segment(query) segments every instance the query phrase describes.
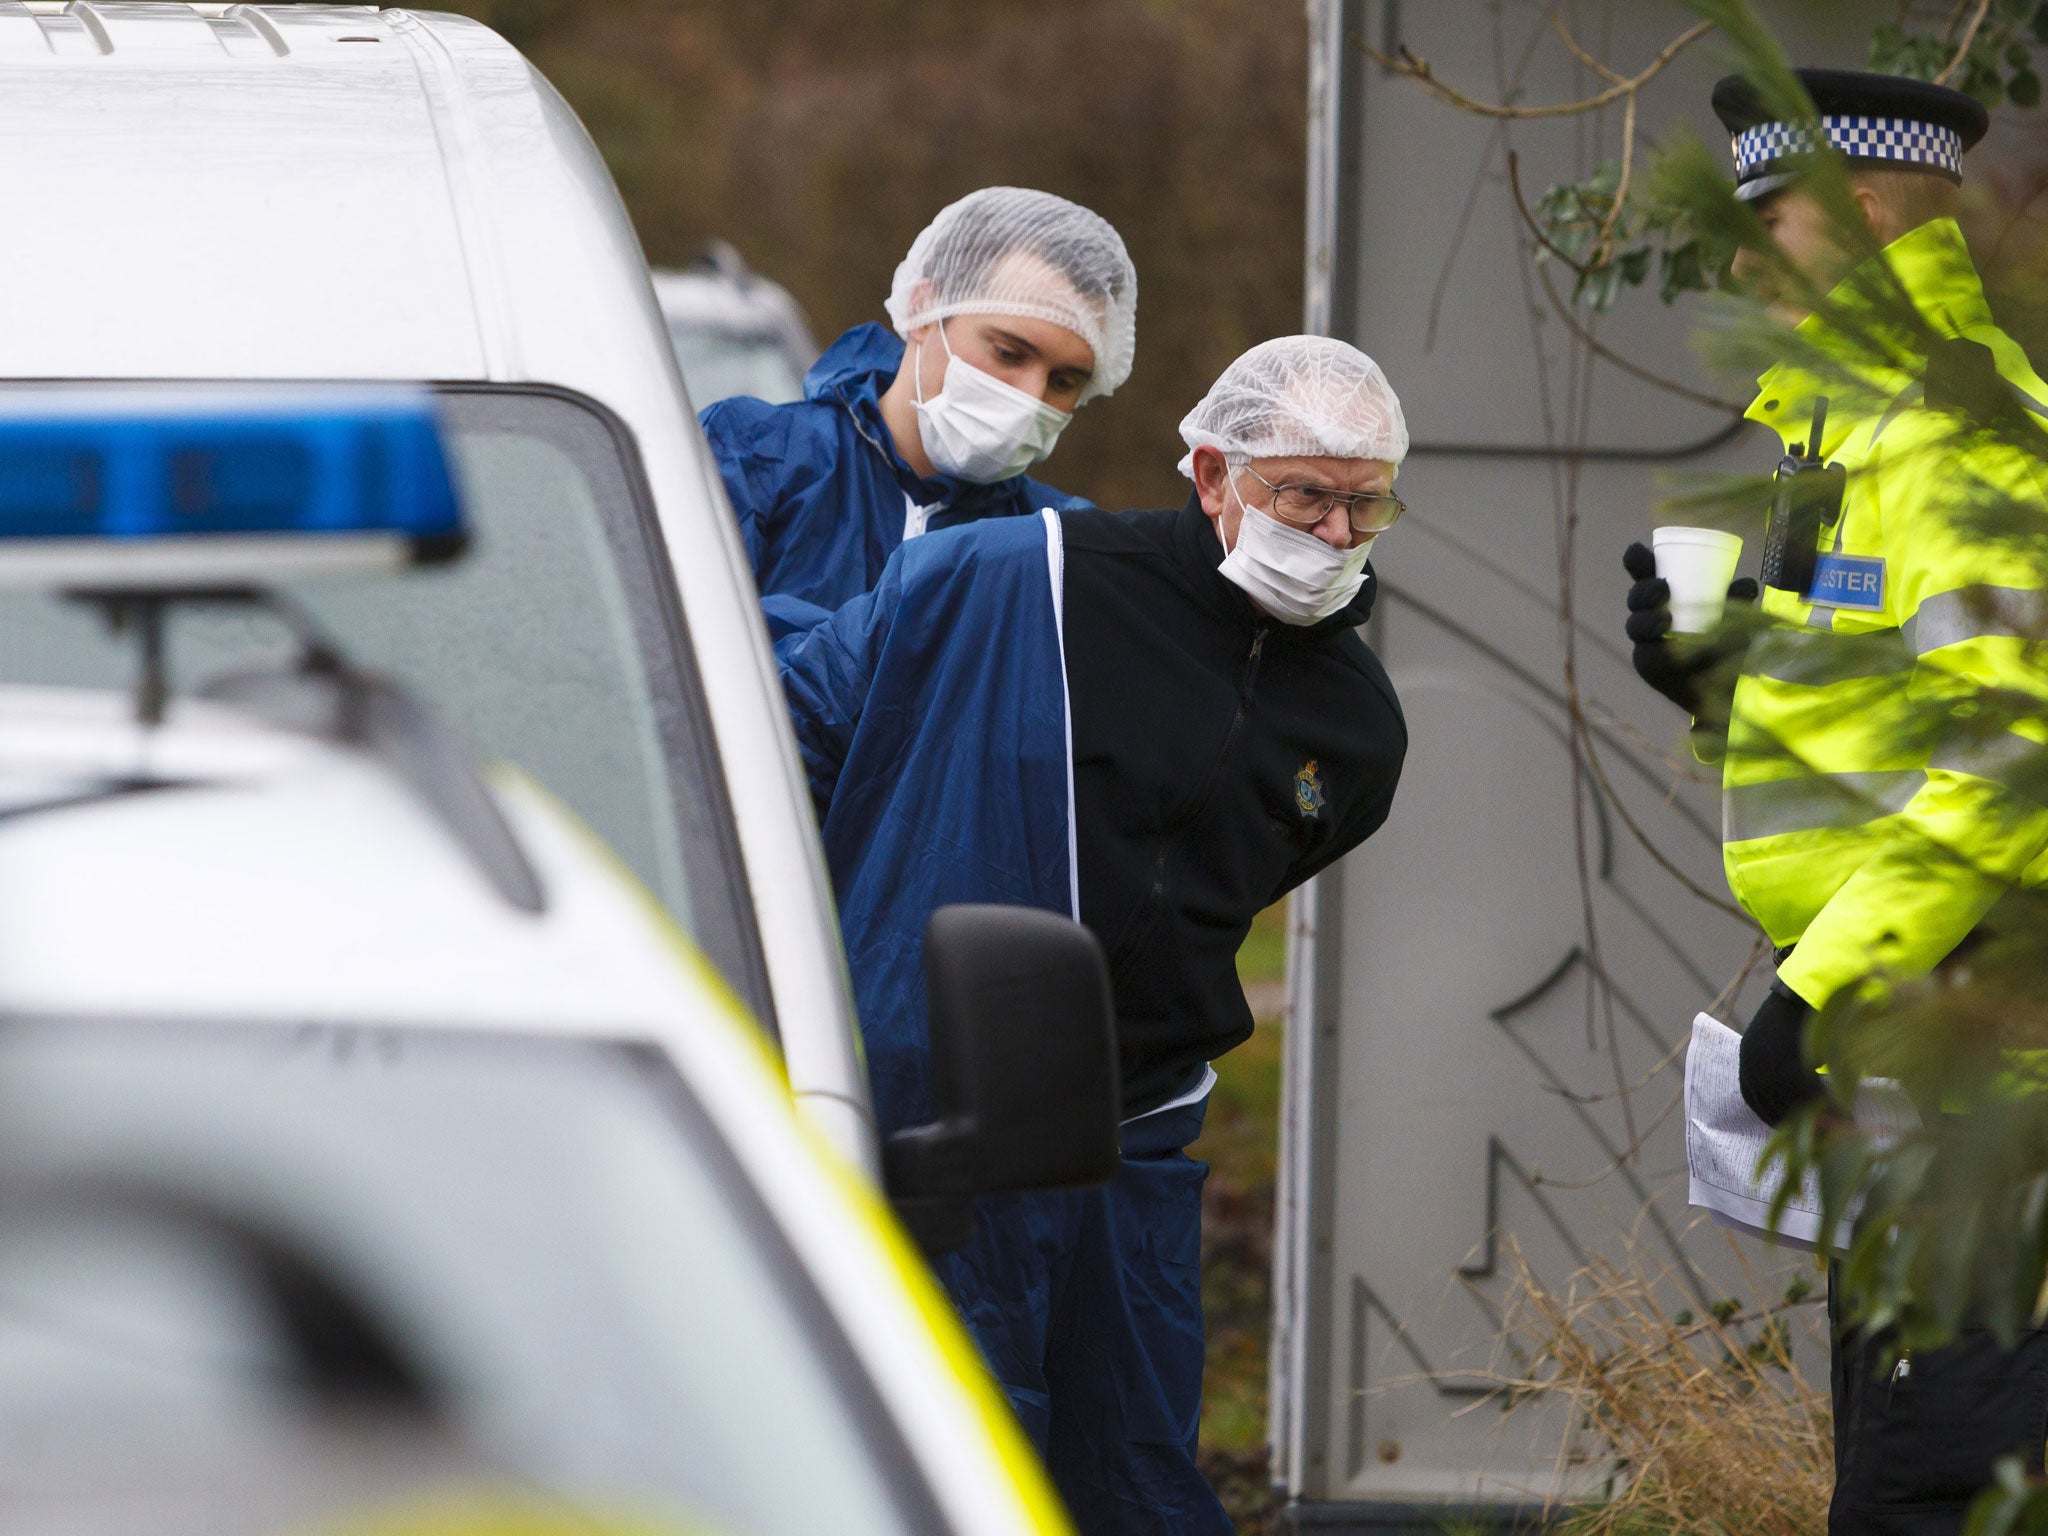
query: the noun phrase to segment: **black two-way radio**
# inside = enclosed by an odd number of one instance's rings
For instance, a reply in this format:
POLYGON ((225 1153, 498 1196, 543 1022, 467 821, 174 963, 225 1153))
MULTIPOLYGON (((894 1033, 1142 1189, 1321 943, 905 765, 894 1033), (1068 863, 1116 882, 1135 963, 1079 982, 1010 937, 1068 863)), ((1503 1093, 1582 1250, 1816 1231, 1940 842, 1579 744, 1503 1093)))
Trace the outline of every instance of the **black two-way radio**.
POLYGON ((1823 463, 1821 447, 1829 403, 1825 396, 1817 398, 1809 438, 1804 445, 1794 444, 1791 453, 1781 459, 1774 476, 1774 497, 1765 532, 1761 574, 1763 585, 1808 598, 1814 581, 1823 530, 1834 526, 1840 519, 1846 484, 1846 470, 1842 465, 1823 463))

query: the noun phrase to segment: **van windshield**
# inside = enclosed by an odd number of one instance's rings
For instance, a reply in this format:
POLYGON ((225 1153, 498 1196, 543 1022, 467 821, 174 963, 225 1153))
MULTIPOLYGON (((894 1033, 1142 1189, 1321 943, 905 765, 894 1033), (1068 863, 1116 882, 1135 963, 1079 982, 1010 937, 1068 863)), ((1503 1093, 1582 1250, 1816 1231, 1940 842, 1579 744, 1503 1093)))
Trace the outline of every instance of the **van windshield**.
POLYGON ((19 1525, 91 1536, 420 1529, 592 1530, 725 1536, 876 1536, 932 1526, 933 1509, 849 1347, 682 1080, 657 1051, 635 1045, 386 1029, 8 1022, 0 1030, 0 1480, 19 1525))
MULTIPOLYGON (((752 979, 759 972, 736 843, 662 547, 640 495, 637 464, 622 427, 571 397, 537 391, 450 389, 439 396, 472 537, 469 553, 450 566, 370 579, 336 579, 287 585, 353 664, 397 679, 490 759, 512 764, 541 783, 594 829, 646 884, 759 1012, 767 1001, 752 979)), ((106 632, 95 612, 51 595, 0 592, 0 683, 125 689, 134 675, 134 647, 106 632)), ((289 663, 293 643, 273 619, 250 611, 183 609, 170 622, 169 653, 175 688, 190 692, 215 675, 289 663)))
POLYGON ((672 320, 667 324, 671 343, 691 401, 699 409, 733 396, 749 396, 771 403, 782 403, 803 398, 803 371, 782 338, 768 332, 736 332, 711 329, 691 322, 672 320))

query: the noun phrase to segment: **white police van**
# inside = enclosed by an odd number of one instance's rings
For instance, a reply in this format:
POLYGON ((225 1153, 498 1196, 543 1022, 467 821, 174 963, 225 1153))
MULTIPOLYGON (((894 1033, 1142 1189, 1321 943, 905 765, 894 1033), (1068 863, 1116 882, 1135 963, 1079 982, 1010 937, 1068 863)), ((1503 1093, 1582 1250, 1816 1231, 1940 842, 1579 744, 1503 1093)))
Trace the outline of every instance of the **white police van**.
MULTIPOLYGON (((0 1437, 1 1528, 171 1532, 329 1528, 1026 1532, 1064 1527, 1030 1452, 869 1179, 879 1165, 827 890, 752 591, 618 199, 575 118, 512 48, 467 20, 369 7, 0 0, 0 189, 18 274, 0 293, 0 1437)), ((1043 914, 963 910, 935 926, 934 1045, 957 1047, 939 1089, 959 1156, 917 1160, 947 1182, 890 1192, 934 1231, 956 1222, 985 1148, 1044 1183, 1098 1176, 1113 1152, 1115 1103, 1100 960, 1077 930, 1043 914), (1028 1035, 1034 1063, 1069 1074, 1052 1094, 982 1052, 1028 1035)))
POLYGON ((777 404, 802 398, 804 375, 820 354, 802 310, 787 290, 753 270, 730 242, 714 240, 686 267, 651 271, 654 290, 693 406, 700 410, 720 400, 742 394, 777 404))
MULTIPOLYGON (((637 242, 609 177, 575 116, 522 56, 486 28, 462 18, 366 6, 181 4, 158 0, 0 4, 0 189, 15 280, 0 286, 0 379, 59 381, 411 381, 438 391, 477 546, 466 561, 411 585, 308 595, 311 607, 362 664, 393 669, 487 755, 519 763, 616 848, 780 1041, 797 1095, 848 1155, 867 1158, 864 1097, 831 912, 742 555, 671 359, 637 242)), ((36 598, 0 611, 0 681, 103 685, 125 678, 125 655, 85 616, 36 598)), ((201 617, 173 631, 172 652, 214 665, 262 638, 201 617)))

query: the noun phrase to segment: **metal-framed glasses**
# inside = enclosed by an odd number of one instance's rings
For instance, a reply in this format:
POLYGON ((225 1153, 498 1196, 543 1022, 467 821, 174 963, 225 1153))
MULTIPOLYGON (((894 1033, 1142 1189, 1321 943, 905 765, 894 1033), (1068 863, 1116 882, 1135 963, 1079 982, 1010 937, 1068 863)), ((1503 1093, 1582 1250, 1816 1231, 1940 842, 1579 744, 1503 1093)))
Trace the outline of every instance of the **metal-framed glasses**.
POLYGON ((1344 509, 1354 535, 1376 535, 1390 529, 1406 509, 1404 501, 1390 494, 1370 492, 1344 492, 1328 487, 1292 483, 1276 485, 1257 473, 1249 464, 1236 465, 1271 492, 1270 512, 1282 522, 1304 529, 1315 527, 1340 506, 1344 509))

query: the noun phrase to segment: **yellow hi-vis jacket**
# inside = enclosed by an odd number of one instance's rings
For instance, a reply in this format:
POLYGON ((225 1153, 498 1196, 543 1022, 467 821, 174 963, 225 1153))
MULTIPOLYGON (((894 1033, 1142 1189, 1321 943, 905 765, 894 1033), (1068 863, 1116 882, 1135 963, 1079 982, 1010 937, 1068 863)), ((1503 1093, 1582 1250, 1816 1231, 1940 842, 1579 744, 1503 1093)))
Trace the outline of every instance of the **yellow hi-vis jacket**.
MULTIPOLYGON (((1751 642, 1734 695, 1724 761, 1724 863, 1733 894, 1779 946, 1797 942, 1779 977, 1815 1007, 1865 974, 1923 975, 1948 955, 2013 883, 2048 884, 2048 808, 2024 791, 2048 732, 2048 655, 2029 637, 2042 635, 2048 572, 2048 463, 1993 440, 1957 411, 1925 404, 1921 364, 1893 367, 1853 340, 1860 289, 1852 279, 1831 294, 1829 307, 1802 322, 1798 335, 1856 379, 1849 389, 1820 364, 1772 368, 1748 413, 1791 444, 1805 441, 1817 394, 1831 398, 1821 455, 1849 471, 1841 518, 1819 538, 1823 571, 1810 596, 1766 588, 1761 607, 1772 623, 1751 642), (1981 719, 1988 690, 2011 690, 2042 702, 2040 714, 1988 731, 1981 719), (1985 508, 2030 527, 2033 544, 1986 534, 1985 508)), ((1945 218, 1907 232, 1881 254, 1934 331, 1986 345, 2021 406, 2048 427, 2048 389, 2017 344, 1995 326, 1957 224, 1945 218)))

